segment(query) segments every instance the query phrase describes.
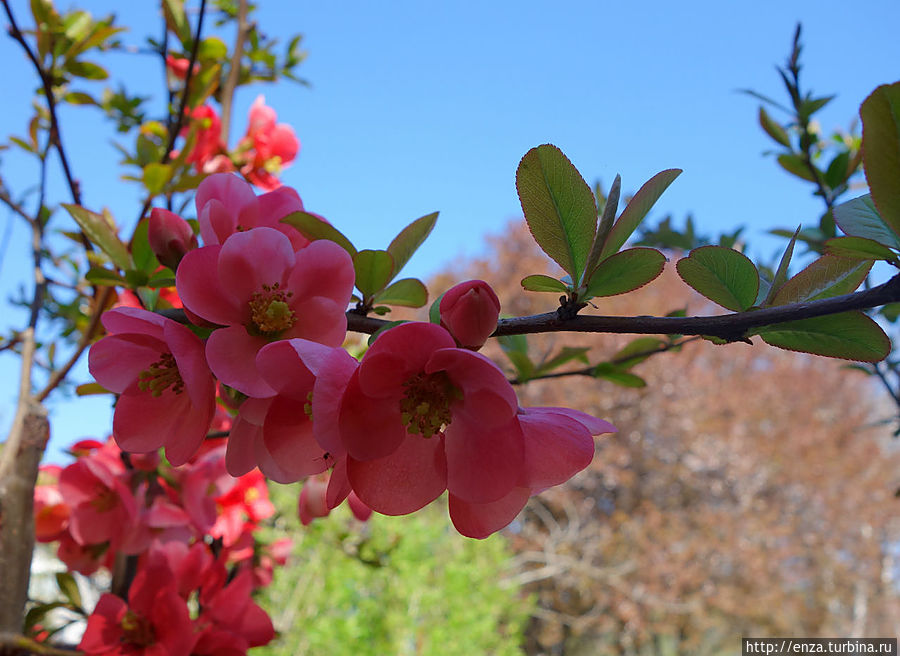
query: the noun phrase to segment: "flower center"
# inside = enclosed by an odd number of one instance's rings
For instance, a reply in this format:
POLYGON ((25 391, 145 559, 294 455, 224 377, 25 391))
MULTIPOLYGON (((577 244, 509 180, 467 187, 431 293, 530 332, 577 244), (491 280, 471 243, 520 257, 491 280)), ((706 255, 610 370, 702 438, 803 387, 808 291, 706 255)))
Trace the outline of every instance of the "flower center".
POLYGON ((89 503, 97 512, 109 512, 118 505, 118 496, 109 488, 101 484, 97 484, 94 488, 92 497, 89 503))
POLYGON ((272 285, 263 285, 263 291, 254 293, 249 302, 249 306, 251 314, 252 330, 261 336, 272 337, 276 336, 291 328, 296 320, 296 314, 289 308, 288 299, 292 296, 292 292, 286 292, 280 289, 280 285, 276 282, 272 285))
POLYGON ((416 434, 429 438, 442 432, 444 428, 450 424, 452 419, 451 406, 453 402, 462 398, 462 393, 452 382, 446 372, 440 371, 430 374, 420 373, 407 380, 403 385, 405 391, 404 396, 400 401, 401 418, 409 434, 416 434))
POLYGON ((124 640, 132 644, 140 646, 149 646, 155 642, 155 637, 152 625, 147 619, 139 615, 133 611, 129 610, 125 614, 121 622, 121 627, 124 634, 124 640))
POLYGON ((167 389, 171 387, 173 393, 178 394, 182 392, 185 387, 174 357, 170 352, 160 354, 159 360, 151 364, 149 368, 140 372, 138 376, 138 387, 143 391, 149 391, 155 397, 159 397, 167 389))

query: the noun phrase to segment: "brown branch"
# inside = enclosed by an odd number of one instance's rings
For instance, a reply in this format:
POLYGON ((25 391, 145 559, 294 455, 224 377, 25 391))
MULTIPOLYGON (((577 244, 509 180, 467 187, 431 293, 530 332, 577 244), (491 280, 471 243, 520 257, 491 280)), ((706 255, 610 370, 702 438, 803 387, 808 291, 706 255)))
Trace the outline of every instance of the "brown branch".
MULTIPOLYGON (((578 315, 569 319, 560 319, 556 312, 537 315, 500 319, 492 337, 507 335, 570 332, 629 334, 673 334, 717 337, 729 341, 746 341, 746 333, 753 329, 792 321, 829 315, 855 310, 869 309, 900 301, 900 273, 884 284, 862 291, 825 299, 765 308, 751 311, 699 317, 611 316, 578 315)), ((390 323, 385 320, 364 316, 350 309, 346 314, 349 331, 371 335, 390 323)), ((182 308, 156 311, 161 315, 181 323, 189 323, 182 308)))
POLYGON ((248 6, 247 0, 240 0, 237 15, 237 31, 228 75, 222 89, 221 100, 221 138, 224 143, 228 144, 231 117, 232 113, 234 94, 240 78, 240 69, 244 48, 244 44, 251 25, 247 22, 248 6))
POLYGON ((34 640, 16 633, 0 632, 0 654, 4 654, 8 653, 20 655, 29 654, 40 656, 78 656, 84 652, 71 648, 62 647, 34 640))

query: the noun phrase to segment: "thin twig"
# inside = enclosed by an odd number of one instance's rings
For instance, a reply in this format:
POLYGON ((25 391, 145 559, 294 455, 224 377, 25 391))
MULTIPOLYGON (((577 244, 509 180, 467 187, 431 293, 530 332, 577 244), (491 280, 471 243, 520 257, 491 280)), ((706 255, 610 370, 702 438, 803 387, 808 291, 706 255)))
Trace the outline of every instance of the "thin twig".
POLYGON ((63 366, 52 372, 45 386, 35 397, 37 401, 42 402, 65 379, 69 372, 79 359, 85 350, 91 343, 100 323, 100 319, 113 291, 113 287, 103 287, 95 298, 90 321, 79 339, 76 349, 63 366))
POLYGON ((72 174, 68 159, 60 137, 59 123, 56 112, 56 100, 50 76, 28 44, 13 15, 8 0, 2 0, 3 7, 10 23, 9 33, 21 46, 32 63, 38 74, 46 97, 50 118, 50 139, 59 156, 65 177, 74 203, 78 205, 82 204, 79 184, 72 174))
POLYGON ((13 651, 9 653, 32 654, 40 656, 77 656, 84 653, 73 648, 65 648, 42 642, 37 641, 22 635, 6 633, 0 633, 0 652, 7 648, 13 651))
MULTIPOLYGON (((191 49, 188 66, 174 126, 170 129, 168 142, 160 163, 165 164, 169 161, 179 134, 183 126, 185 113, 189 102, 191 81, 193 77, 194 68, 197 58, 205 13, 206 0, 201 0, 198 21, 191 49)), ((153 196, 148 196, 141 208, 138 221, 144 217, 152 204, 153 196)))

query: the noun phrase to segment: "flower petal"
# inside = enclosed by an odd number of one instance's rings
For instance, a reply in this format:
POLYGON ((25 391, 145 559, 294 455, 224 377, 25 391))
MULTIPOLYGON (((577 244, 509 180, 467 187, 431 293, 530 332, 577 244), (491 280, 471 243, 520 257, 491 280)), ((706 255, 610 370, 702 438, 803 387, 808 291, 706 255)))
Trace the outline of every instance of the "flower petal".
POLYGON ((186 309, 215 324, 224 325, 239 323, 243 320, 244 308, 237 298, 221 285, 218 273, 218 261, 222 246, 214 245, 201 248, 191 251, 181 260, 176 275, 176 285, 178 293, 186 309))
POLYGON ((145 370, 163 354, 169 351, 165 342, 148 335, 132 334, 106 336, 91 346, 89 353, 89 370, 93 377, 106 389, 117 394, 123 393, 138 377, 140 373, 145 370))
POLYGON ((355 273, 352 259, 345 249, 334 242, 327 240, 317 240, 297 252, 296 266, 291 273, 288 285, 297 297, 308 297, 319 296, 328 298, 347 308, 355 282, 355 273))
POLYGON ((467 502, 452 494, 449 495, 449 513, 452 521, 457 530, 463 535, 470 538, 483 539, 508 525, 519 513, 527 502, 530 496, 530 488, 522 487, 516 487, 503 497, 491 503, 480 504, 467 502))
POLYGON ((371 460, 384 457, 396 450, 404 440, 406 434, 401 419, 399 400, 393 402, 389 399, 374 399, 363 394, 359 386, 358 369, 352 374, 342 398, 339 413, 338 426, 343 444, 348 454, 357 460, 371 460))
POLYGON ((553 412, 554 408, 528 408, 519 413, 519 422, 523 430, 525 451, 524 468, 520 483, 536 491, 562 483, 590 464, 594 454, 594 442, 590 432, 582 423, 565 414, 553 412))
POLYGON ((410 435, 405 438, 402 443, 391 455, 377 460, 360 461, 348 458, 347 466, 348 476, 353 489, 362 502, 375 511, 388 515, 404 515, 420 509, 438 497, 446 489, 447 467, 440 438, 425 439, 420 436, 410 435))
POLYGON ((448 491, 466 501, 477 503, 486 503, 495 501, 506 495, 519 481, 523 466, 523 439, 519 422, 512 420, 502 427, 489 427, 468 421, 454 415, 453 421, 445 432, 445 444, 448 472, 448 491))
POLYGON ((263 292, 263 285, 270 286, 276 283, 284 287, 286 282, 287 273, 295 266, 295 255, 289 239, 283 233, 271 228, 261 227, 231 235, 223 245, 217 261, 218 275, 222 286, 243 303, 247 303, 255 293, 263 292))
POLYGON ((206 351, 207 362, 219 381, 249 396, 259 398, 273 396, 276 392, 261 376, 256 365, 256 354, 267 342, 264 338, 250 336, 243 326, 228 326, 214 331, 207 340, 206 351))

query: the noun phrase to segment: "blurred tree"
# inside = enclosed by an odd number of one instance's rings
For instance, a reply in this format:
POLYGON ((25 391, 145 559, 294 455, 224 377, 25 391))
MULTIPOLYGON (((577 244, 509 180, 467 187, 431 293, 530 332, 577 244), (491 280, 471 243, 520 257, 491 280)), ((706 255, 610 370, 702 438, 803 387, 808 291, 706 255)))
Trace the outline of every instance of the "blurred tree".
MULTIPOLYGON (((701 341, 684 345, 681 352, 655 355, 635 369, 653 383, 643 388, 625 388, 581 375, 531 383, 519 390, 522 405, 565 405, 614 419, 619 433, 599 440, 594 465, 566 485, 534 498, 508 531, 515 553, 516 580, 538 595, 538 607, 527 632, 527 652, 533 654, 738 654, 741 636, 859 636, 892 635, 900 619, 896 581, 900 524, 894 519, 896 478, 900 457, 887 429, 871 422, 879 396, 871 382, 838 363, 773 349, 763 345, 723 348, 701 341)), ((512 224, 504 237, 494 239, 487 259, 453 270, 453 278, 479 277, 494 285, 501 299, 513 299, 503 313, 522 314, 551 310, 544 295, 517 293, 518 279, 539 269, 544 261, 523 225, 512 224)), ((603 300, 602 314, 662 314, 688 306, 692 314, 712 310, 705 299, 689 294, 670 266, 662 278, 635 294, 603 300)), ((556 351, 559 345, 591 345, 590 362, 613 357, 631 338, 624 336, 585 337, 560 334, 528 337, 532 356, 556 351)), ((448 286, 449 278, 432 283, 436 292, 448 286)))
POLYGON ((480 542, 461 537, 448 521, 445 504, 435 504, 414 515, 396 518, 375 515, 366 523, 355 520, 345 506, 303 528, 296 517, 297 486, 270 485, 272 498, 281 513, 277 524, 272 529, 272 538, 289 534, 295 539, 292 559, 287 566, 276 568, 273 584, 264 589, 260 602, 271 616, 280 635, 271 645, 253 650, 255 656, 318 654, 357 656, 393 654, 445 656, 481 654, 508 656, 519 654, 524 625, 534 605, 519 594, 518 586, 508 581, 510 554, 507 540, 499 534, 480 542))

